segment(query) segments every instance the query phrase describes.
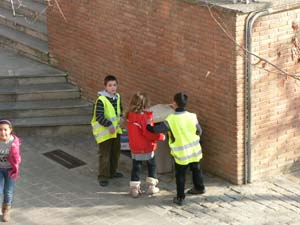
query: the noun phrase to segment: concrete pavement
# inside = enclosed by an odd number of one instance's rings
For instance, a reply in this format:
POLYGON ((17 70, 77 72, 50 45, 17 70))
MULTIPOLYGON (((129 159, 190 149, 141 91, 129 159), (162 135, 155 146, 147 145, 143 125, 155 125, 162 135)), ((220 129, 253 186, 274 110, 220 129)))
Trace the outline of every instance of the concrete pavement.
POLYGON ((7 224, 34 225, 85 225, 92 224, 107 225, 152 224, 161 225, 209 225, 213 224, 220 225, 230 224, 235 225, 241 224, 266 225, 300 224, 300 173, 277 177, 270 181, 260 182, 244 186, 236 186, 205 173, 205 181, 207 188, 207 194, 200 196, 188 196, 185 205, 180 207, 173 204, 172 199, 175 194, 175 181, 172 174, 159 175, 161 192, 157 196, 149 197, 144 195, 137 199, 131 198, 128 194, 128 184, 130 177, 131 160, 122 154, 119 168, 125 173, 125 177, 120 179, 113 179, 108 187, 100 187, 96 181, 98 161, 97 147, 91 134, 81 134, 83 135, 58 137, 20 136, 23 140, 21 173, 15 189, 15 201, 13 206, 11 222, 7 224), (72 169, 68 169, 44 156, 43 153, 60 149, 82 160, 88 164, 72 169))

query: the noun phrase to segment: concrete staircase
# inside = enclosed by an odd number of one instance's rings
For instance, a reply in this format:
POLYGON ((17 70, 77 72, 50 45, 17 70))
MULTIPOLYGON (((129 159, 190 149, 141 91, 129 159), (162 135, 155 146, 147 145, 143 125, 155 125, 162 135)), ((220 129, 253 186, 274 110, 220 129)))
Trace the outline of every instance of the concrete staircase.
POLYGON ((42 134, 56 134, 60 135, 66 133, 82 131, 83 132, 90 132, 91 130, 89 123, 92 116, 92 104, 81 98, 81 93, 79 88, 67 82, 67 74, 48 65, 49 59, 47 40, 46 11, 47 5, 44 0, 20 0, 20 5, 18 0, 14 0, 14 4, 16 15, 14 17, 10 0, 0 0, 0 105, 0 118, 6 118, 11 119, 14 123, 15 129, 19 132, 42 134))
POLYGON ((11 48, 15 50, 19 53, 26 56, 44 63, 49 63, 49 56, 47 40, 46 12, 47 5, 42 3, 42 1, 37 2, 37 0, 20 0, 21 5, 18 0, 14 0, 14 5, 16 16, 14 16, 10 0, 0 0, 0 42, 2 47, 7 47, 11 48))

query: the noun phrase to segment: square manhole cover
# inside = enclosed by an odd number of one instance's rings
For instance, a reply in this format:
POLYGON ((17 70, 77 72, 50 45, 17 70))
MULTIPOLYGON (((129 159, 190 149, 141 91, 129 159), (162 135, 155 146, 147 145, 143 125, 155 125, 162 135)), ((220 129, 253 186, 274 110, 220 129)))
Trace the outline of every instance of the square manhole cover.
POLYGON ((86 165, 86 163, 79 159, 59 149, 44 153, 45 156, 54 161, 60 164, 69 169, 75 168, 84 165, 86 165))

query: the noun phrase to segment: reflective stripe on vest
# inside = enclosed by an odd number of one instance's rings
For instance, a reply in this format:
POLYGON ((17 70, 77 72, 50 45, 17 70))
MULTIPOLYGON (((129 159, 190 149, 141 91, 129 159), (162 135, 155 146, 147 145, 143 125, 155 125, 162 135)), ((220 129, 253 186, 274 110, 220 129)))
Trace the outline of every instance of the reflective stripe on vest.
POLYGON ((93 117, 91 123, 93 129, 92 130, 97 143, 100 143, 112 138, 116 138, 117 134, 121 134, 122 132, 121 128, 119 127, 120 117, 120 97, 118 93, 117 95, 117 99, 118 97, 117 104, 117 115, 110 101, 104 96, 99 96, 97 100, 96 101, 94 108, 94 112, 93 117), (111 121, 113 125, 116 129, 116 132, 112 134, 109 132, 109 128, 107 127, 102 126, 96 119, 96 109, 97 105, 96 105, 98 100, 102 100, 104 107, 104 112, 105 118, 111 121))
POLYGON ((187 112, 183 112, 181 113, 177 113, 169 115, 166 120, 170 127, 173 137, 175 138, 174 142, 170 136, 169 141, 169 145, 171 149, 171 154, 174 158, 176 163, 182 165, 186 165, 192 162, 199 162, 202 157, 202 152, 201 147, 199 142, 200 140, 199 136, 196 133, 196 126, 198 123, 197 119, 196 114, 191 113, 187 112))
MULTIPOLYGON (((193 154, 181 157, 176 156, 176 155, 174 156, 176 163, 180 164, 178 163, 179 162, 186 162, 184 161, 188 162, 192 160, 194 158, 198 158, 200 159, 195 162, 199 162, 199 161, 202 157, 202 153, 201 148, 199 152, 197 152, 193 153, 193 154)), ((186 164, 181 164, 182 165, 187 165, 188 163, 186 164)), ((193 160, 192 162, 194 162, 193 160)))
MULTIPOLYGON (((94 123, 96 124, 92 125, 93 129, 96 129, 102 127, 100 126, 103 126, 98 123, 94 123)), ((110 122, 115 122, 117 120, 121 118, 119 116, 115 116, 117 117, 114 117, 108 120, 112 121, 110 122)))
POLYGON ((183 146, 173 147, 172 150, 175 151, 179 151, 186 150, 192 147, 198 146, 200 139, 199 139, 194 142, 183 146))

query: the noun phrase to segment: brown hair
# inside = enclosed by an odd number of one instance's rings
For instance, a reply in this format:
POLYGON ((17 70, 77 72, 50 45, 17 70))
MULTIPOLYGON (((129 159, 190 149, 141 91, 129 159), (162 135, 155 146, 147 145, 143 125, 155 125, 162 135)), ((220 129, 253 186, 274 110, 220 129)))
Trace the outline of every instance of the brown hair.
POLYGON ((149 107, 150 101, 149 97, 145 93, 141 92, 136 92, 132 97, 128 108, 125 114, 125 118, 127 118, 130 111, 131 112, 140 113, 145 110, 145 109, 149 107))
POLYGON ((117 78, 113 75, 107 75, 104 79, 104 85, 106 86, 109 81, 116 81, 118 84, 117 78))

